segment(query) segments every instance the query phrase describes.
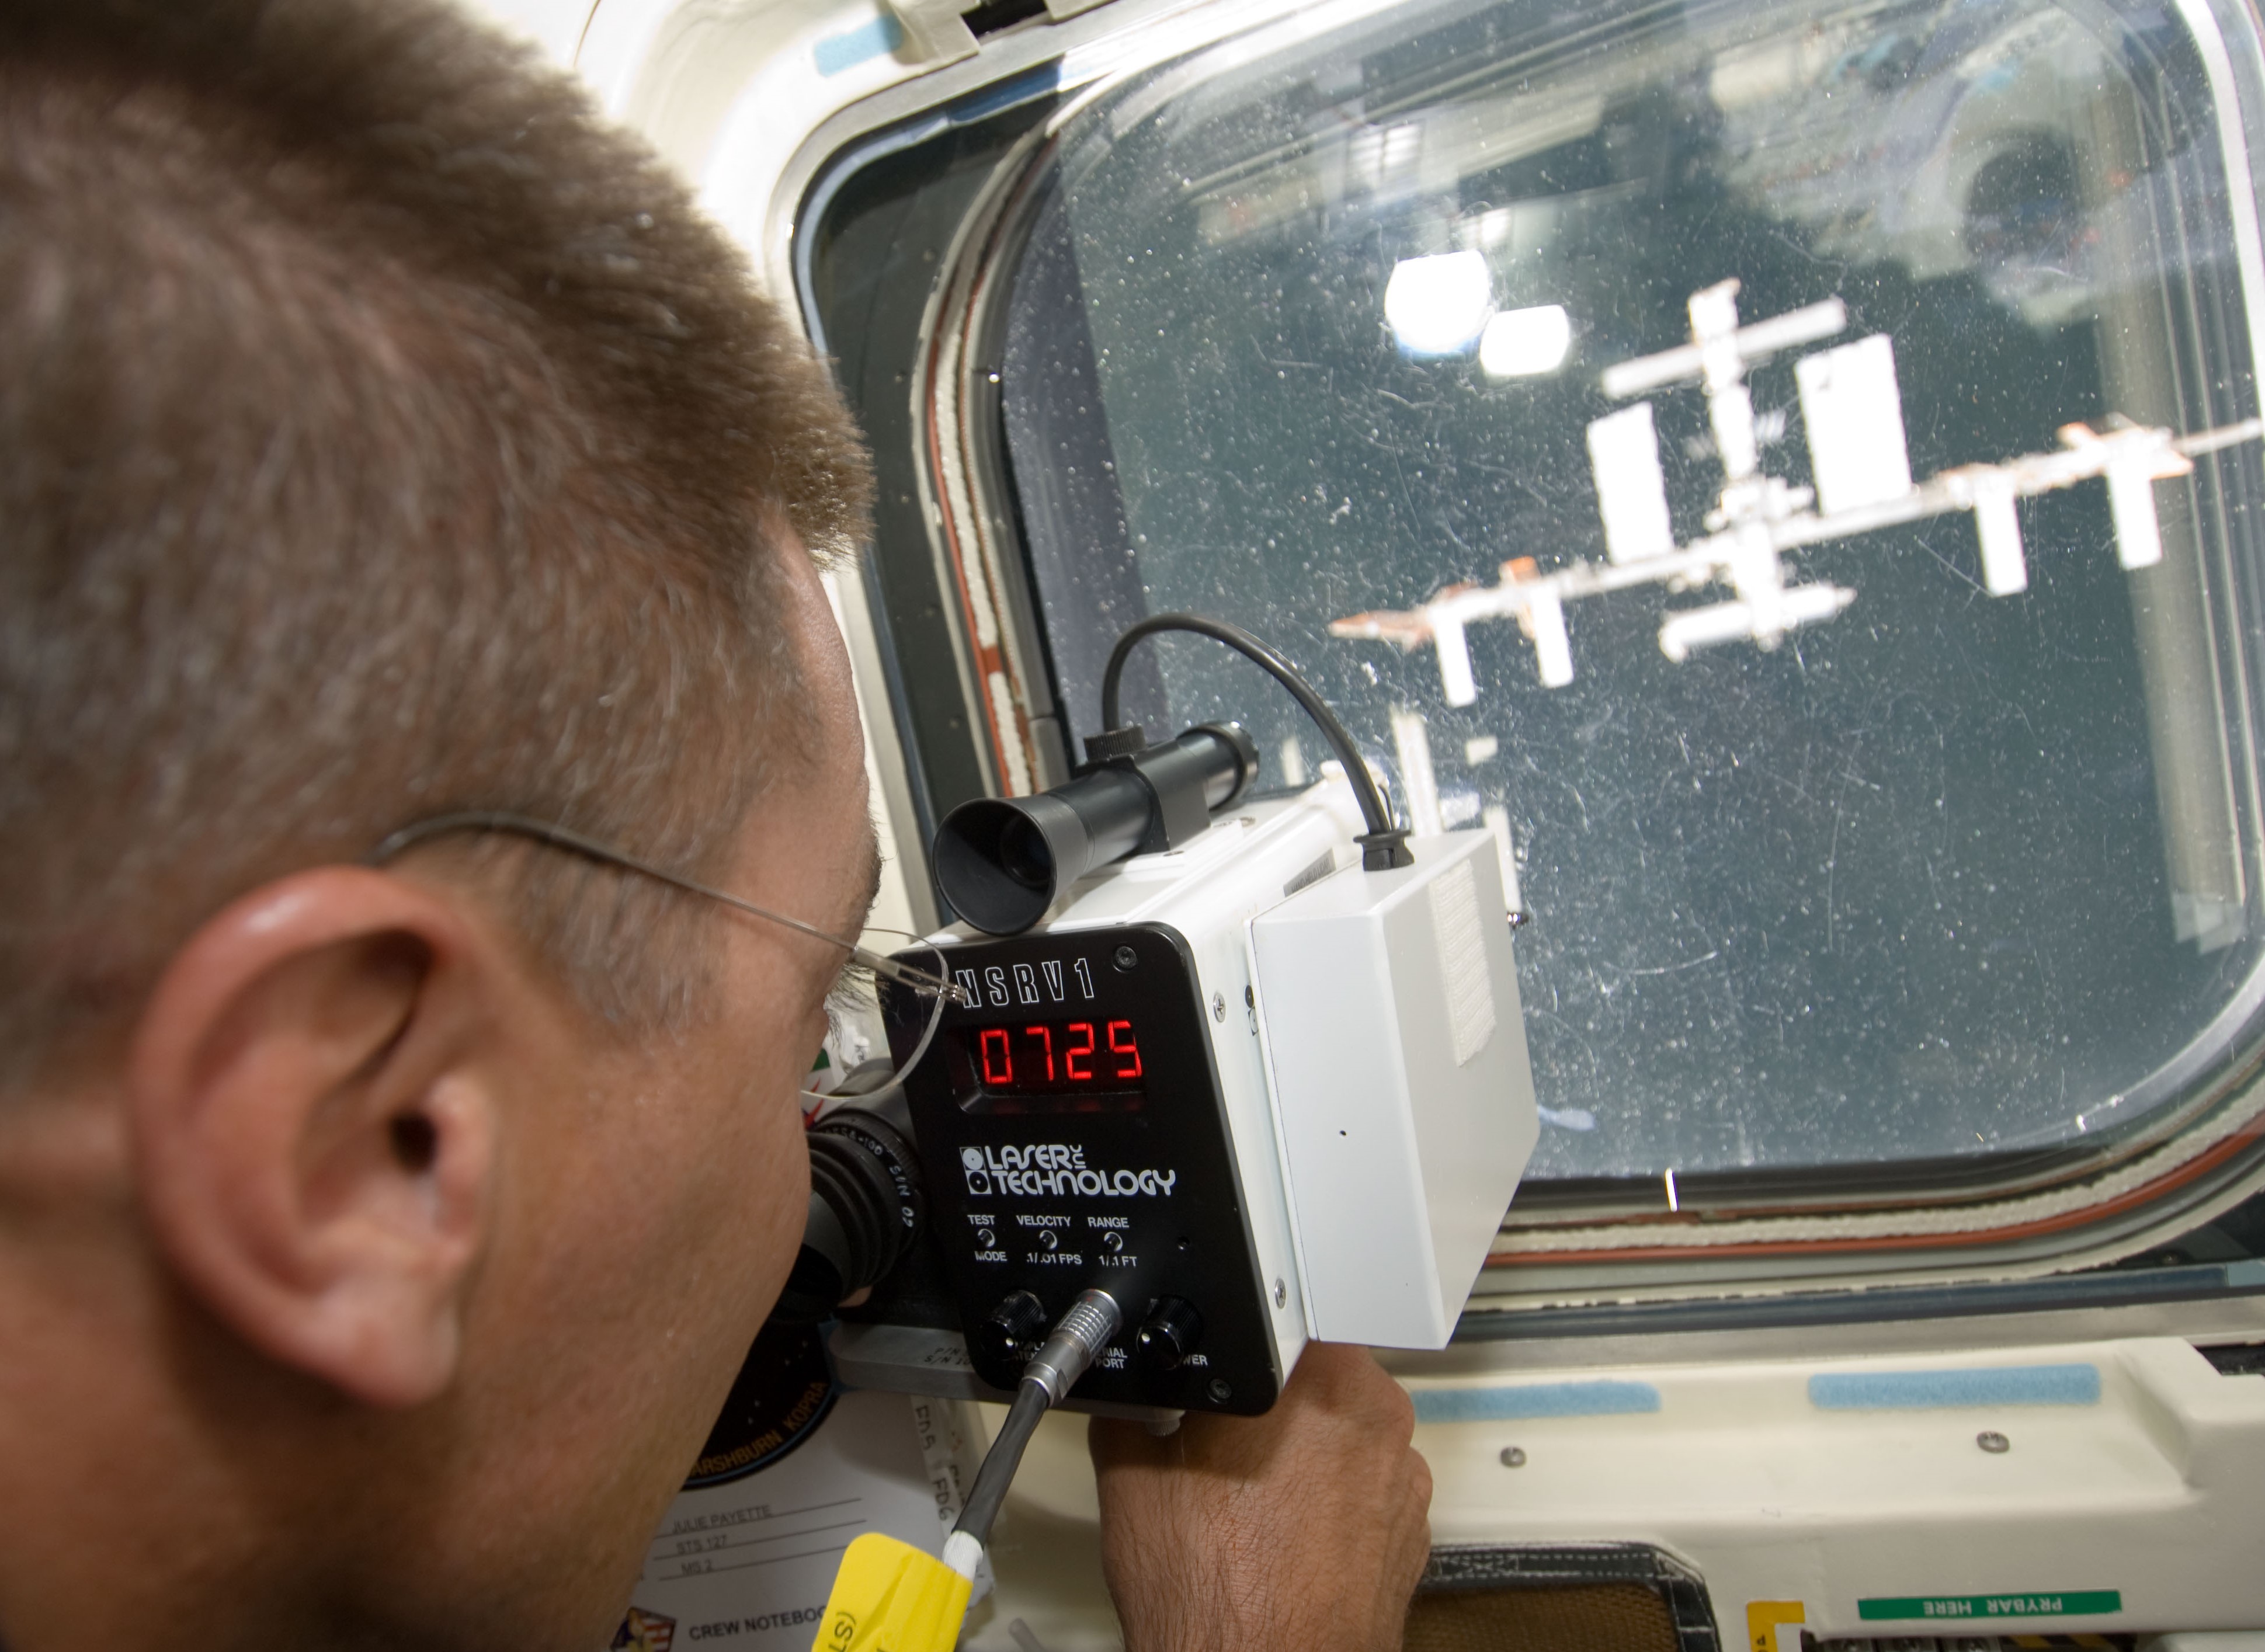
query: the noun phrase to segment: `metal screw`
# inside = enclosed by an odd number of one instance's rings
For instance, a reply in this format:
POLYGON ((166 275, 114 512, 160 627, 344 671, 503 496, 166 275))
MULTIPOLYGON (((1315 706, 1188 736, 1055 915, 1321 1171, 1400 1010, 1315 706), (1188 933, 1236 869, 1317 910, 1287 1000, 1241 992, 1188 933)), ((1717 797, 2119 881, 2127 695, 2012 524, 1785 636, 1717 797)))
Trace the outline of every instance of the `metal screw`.
POLYGON ((1511 1468, 1522 1467, 1527 1461, 1526 1454, 1522 1448, 1512 1445, 1503 1448, 1500 1453, 1500 1460, 1504 1466, 1511 1468))
POLYGON ((1131 945, 1121 945, 1115 950, 1113 956, 1114 965, 1120 971, 1131 971, 1138 963, 1138 955, 1131 945))
POLYGON ((1286 1306, 1287 1294, 1286 1284, 1283 1278, 1278 1277, 1272 1282, 1272 1299, 1275 1305, 1278 1309, 1286 1306))
POLYGON ((1246 985, 1243 997, 1246 1008, 1255 1008, 1255 992, 1252 986, 1246 985))
POLYGON ((1215 993, 1212 1001, 1212 1011, 1215 1022, 1224 1022, 1227 1007, 1223 993, 1215 993))
POLYGON ((1219 1402, 1224 1402, 1231 1397, 1232 1392, 1230 1385, 1222 1379, 1213 1379, 1207 1386, 1207 1392, 1211 1399, 1219 1402))
POLYGON ((2010 1441, 2005 1434, 1992 1430, 1985 1430, 1977 1435, 1976 1442, 1980 1450, 1995 1454, 2001 1454, 2010 1451, 2010 1441))

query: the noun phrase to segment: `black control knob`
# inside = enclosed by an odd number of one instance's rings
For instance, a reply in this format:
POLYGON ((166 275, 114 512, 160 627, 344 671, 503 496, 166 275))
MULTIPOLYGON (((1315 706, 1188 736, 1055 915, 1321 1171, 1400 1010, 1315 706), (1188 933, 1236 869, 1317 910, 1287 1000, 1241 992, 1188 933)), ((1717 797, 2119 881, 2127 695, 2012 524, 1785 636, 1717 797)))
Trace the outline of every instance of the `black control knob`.
POLYGON ((976 1328, 976 1350, 978 1360, 986 1365, 1018 1367, 1027 1361, 1049 1327, 1045 1306, 1032 1292, 1017 1289, 1001 1300, 976 1328))
POLYGON ((1179 1298, 1166 1297, 1156 1299, 1136 1336, 1137 1357, 1146 1370, 1159 1374, 1176 1370, 1196 1350, 1203 1331, 1202 1315, 1191 1305, 1179 1298))

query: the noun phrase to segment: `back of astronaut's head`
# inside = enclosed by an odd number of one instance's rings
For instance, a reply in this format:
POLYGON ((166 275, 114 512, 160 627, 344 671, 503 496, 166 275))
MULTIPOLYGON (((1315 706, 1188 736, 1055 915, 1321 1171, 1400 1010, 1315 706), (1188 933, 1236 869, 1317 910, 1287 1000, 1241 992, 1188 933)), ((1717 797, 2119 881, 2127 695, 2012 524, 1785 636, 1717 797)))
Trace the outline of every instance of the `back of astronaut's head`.
MULTIPOLYGON (((869 484, 853 428, 818 364, 748 289, 743 261, 645 150, 594 120, 578 91, 429 0, 25 0, 0 11, 0 1087, 69 1065, 109 1043, 180 937, 229 897, 294 866, 354 858, 405 820, 466 807, 557 819, 690 870, 713 864, 772 773, 800 760, 795 659, 775 624, 780 554, 838 554, 859 535, 869 484)), ((499 844, 477 849, 538 942, 617 1023, 681 1015, 699 976, 680 955, 698 933, 659 891, 577 900, 583 864, 499 844)))

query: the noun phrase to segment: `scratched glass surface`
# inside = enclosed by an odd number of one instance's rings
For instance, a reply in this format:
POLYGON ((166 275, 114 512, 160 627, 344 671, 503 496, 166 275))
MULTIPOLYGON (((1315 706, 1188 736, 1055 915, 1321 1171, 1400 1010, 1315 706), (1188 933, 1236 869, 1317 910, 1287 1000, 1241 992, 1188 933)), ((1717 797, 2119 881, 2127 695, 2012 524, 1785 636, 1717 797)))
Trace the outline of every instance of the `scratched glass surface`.
MULTIPOLYGON (((2255 574, 2259 444, 2234 435, 2152 491, 2162 559, 2126 571, 2105 482, 2093 478, 2020 503, 2027 589, 1986 592, 1973 512, 1952 510, 1785 552, 1786 581, 1854 593, 1837 617, 1666 657, 1662 620, 1734 594, 1651 582, 1563 602, 1572 680, 1549 688, 1515 618, 1470 623, 1471 702, 1449 704, 1435 648, 1331 636, 1332 620, 1417 608, 1450 585, 1608 564, 1587 429, 1640 398, 1606 393, 1603 369, 1689 342, 1693 294, 1733 278, 1744 324, 1840 300, 1846 328, 1744 364, 1760 476, 1812 485, 1797 363, 1871 334, 1890 338, 1912 479, 2065 451, 2063 426, 2219 430, 2256 413, 2233 192, 2202 9, 2018 4, 1410 7, 1329 30, 1323 12, 1114 89, 1066 125, 1008 303, 1002 369, 1009 448, 1054 666, 1078 736, 1094 730, 1098 660, 1118 628, 1143 611, 1191 608, 1248 624, 1297 656, 1373 746, 1421 825, 1499 826, 1533 921, 1518 937, 1519 977, 1545 1127, 1533 1174, 1566 1178, 1932 1161, 2110 1138, 2158 1118, 2234 1044, 2258 960, 2256 813, 2241 617, 2255 574)), ((1129 696, 1152 726, 1238 717, 1259 735, 1273 786, 1299 779, 1322 753, 1282 697, 1223 650, 1167 639, 1129 696)), ((1707 390, 1689 379, 1649 389, 1674 545, 1706 539, 1728 477, 1707 390)))

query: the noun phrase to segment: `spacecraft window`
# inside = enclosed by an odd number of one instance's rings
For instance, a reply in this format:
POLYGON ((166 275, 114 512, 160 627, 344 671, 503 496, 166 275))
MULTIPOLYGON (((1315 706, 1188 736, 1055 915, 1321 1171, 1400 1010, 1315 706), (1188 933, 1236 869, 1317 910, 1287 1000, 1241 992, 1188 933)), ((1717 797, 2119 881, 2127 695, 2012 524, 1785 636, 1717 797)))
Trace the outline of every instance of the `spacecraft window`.
MULTIPOLYGON (((2257 1045, 2261 985, 2255 637, 2261 551, 2256 195, 2238 102, 2259 89, 2254 26, 2232 5, 1695 4, 1323 6, 1070 101, 1031 166, 986 299, 1003 458, 1053 691, 1074 735, 1096 729, 1098 664, 1124 622, 1162 608, 1217 613, 1286 645, 1374 744, 1417 826, 1493 828, 1533 921, 1518 939, 1521 989, 1546 1128, 1532 1175, 1568 1187, 1678 1172, 1688 1188, 1862 1175, 1940 1189, 2234 1121, 2233 1074, 2257 1045)), ((1222 651, 1166 639, 1129 686, 1134 711, 1156 728, 1237 717, 1257 733, 1275 788, 1307 779, 1322 753, 1285 702, 1222 651)))

